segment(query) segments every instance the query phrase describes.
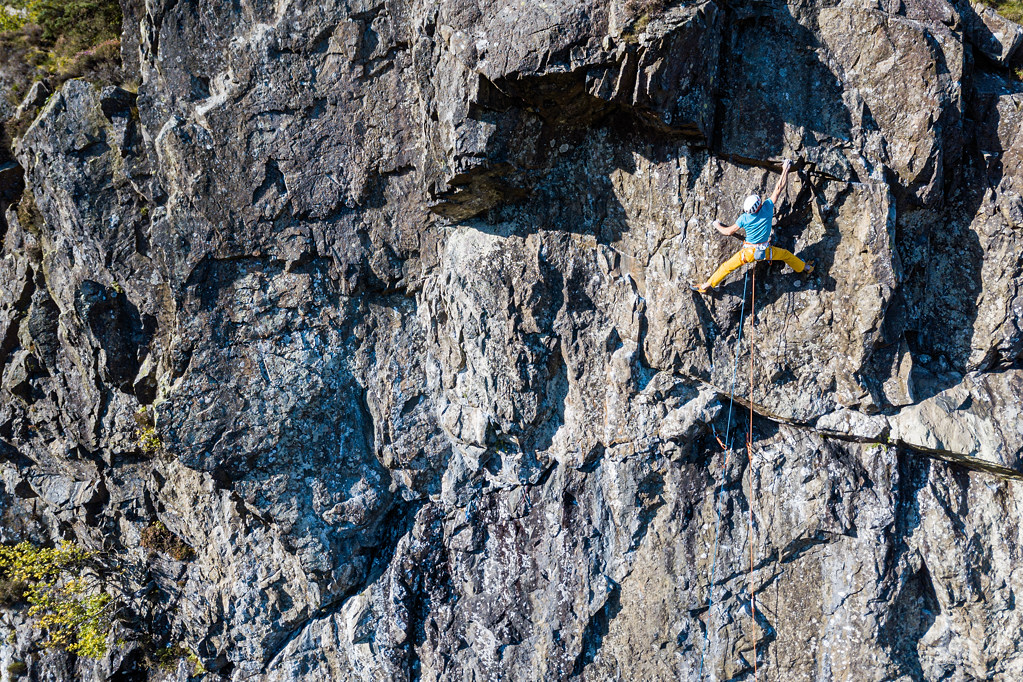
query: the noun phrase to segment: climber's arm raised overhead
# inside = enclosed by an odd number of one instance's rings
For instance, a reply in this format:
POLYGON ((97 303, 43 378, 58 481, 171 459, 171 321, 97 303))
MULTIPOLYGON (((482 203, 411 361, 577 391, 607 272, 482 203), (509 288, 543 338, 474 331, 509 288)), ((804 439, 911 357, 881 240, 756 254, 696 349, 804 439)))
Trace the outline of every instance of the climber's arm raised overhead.
POLYGON ((781 193, 787 185, 787 178, 791 165, 791 161, 786 159, 782 165, 782 173, 771 196, 771 200, 774 205, 777 206, 781 193))

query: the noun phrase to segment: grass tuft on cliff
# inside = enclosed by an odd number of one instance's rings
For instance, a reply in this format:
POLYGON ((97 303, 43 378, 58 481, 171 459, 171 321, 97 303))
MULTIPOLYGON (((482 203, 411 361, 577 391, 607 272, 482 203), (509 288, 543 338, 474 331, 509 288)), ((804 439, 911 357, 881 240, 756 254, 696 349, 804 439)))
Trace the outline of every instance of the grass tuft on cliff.
POLYGON ((999 14, 1008 19, 1019 23, 1023 23, 1023 0, 979 0, 984 4, 995 9, 999 14))
POLYGON ((151 551, 157 551, 168 555, 177 561, 182 562, 191 561, 195 556, 194 549, 174 534, 160 521, 156 521, 141 532, 140 544, 151 551))
POLYGON ((33 82, 46 78, 53 90, 72 77, 107 83, 120 82, 120 37, 122 17, 118 0, 7 0, 0 8, 0 69, 14 77, 8 96, 13 104, 20 102, 33 82))
POLYGON ((185 661, 191 671, 192 676, 206 675, 208 672, 196 654, 188 648, 177 645, 168 645, 167 647, 159 649, 150 657, 150 665, 156 667, 167 674, 174 673, 177 669, 180 661, 185 661))
POLYGON ((7 671, 12 679, 24 676, 28 670, 27 664, 21 661, 15 660, 8 664, 7 671))
POLYGON ((643 32, 652 20, 664 12, 665 8, 665 0, 627 0, 625 7, 625 12, 632 24, 631 28, 622 36, 628 42, 635 42, 639 34, 643 32))

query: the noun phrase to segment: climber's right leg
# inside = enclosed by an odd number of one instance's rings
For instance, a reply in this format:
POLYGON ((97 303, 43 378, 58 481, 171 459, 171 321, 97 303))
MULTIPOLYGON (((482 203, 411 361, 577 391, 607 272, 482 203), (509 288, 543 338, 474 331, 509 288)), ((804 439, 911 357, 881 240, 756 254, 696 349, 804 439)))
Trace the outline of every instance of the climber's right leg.
POLYGON ((753 247, 746 247, 739 251, 721 265, 710 278, 707 283, 711 287, 718 287, 726 277, 742 265, 753 261, 753 247))

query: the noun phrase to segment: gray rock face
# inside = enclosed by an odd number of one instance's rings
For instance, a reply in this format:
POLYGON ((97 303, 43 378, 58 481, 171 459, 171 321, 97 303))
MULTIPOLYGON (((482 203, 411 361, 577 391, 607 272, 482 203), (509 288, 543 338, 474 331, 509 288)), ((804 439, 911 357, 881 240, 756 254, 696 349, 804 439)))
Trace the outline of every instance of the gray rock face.
POLYGON ((1002 17, 992 8, 976 3, 965 15, 964 22, 965 34, 976 49, 987 58, 1006 64, 1011 62, 1023 38, 1023 29, 1017 24, 1002 17))
POLYGON ((105 658, 97 663, 55 652, 33 657, 31 625, 18 607, 3 606, 0 663, 26 660, 32 679, 188 679, 189 663, 172 673, 142 666, 149 648, 182 645, 212 673, 231 680, 737 680, 954 680, 1023 678, 1014 594, 1023 588, 1015 518, 1023 504, 1023 374, 1023 86, 1007 69, 1022 35, 1019 26, 968 3, 942 0, 747 2, 546 2, 351 0, 247 5, 126 2, 122 56, 139 92, 75 80, 20 111, 35 118, 0 169, 0 207, 5 210, 0 286, 0 540, 74 541, 114 556, 124 569, 106 587, 126 606, 105 658), (705 298, 689 290, 740 246, 708 227, 714 217, 731 224, 746 193, 770 194, 784 158, 797 160, 777 213, 774 243, 816 264, 813 274, 796 274, 780 263, 747 267, 705 298), (195 550, 191 559, 146 550, 141 533, 156 521, 195 550))

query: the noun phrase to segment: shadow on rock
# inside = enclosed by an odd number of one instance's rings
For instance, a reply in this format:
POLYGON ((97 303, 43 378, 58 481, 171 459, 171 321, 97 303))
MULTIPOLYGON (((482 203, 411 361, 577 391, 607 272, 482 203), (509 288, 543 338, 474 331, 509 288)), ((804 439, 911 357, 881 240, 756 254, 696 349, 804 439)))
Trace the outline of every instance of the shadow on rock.
POLYGON ((785 9, 765 7, 736 7, 729 10, 730 28, 728 47, 722 50, 722 73, 724 78, 717 110, 717 136, 713 146, 716 152, 737 162, 761 163, 787 152, 796 143, 811 149, 824 140, 847 140, 851 135, 852 125, 850 113, 843 102, 842 84, 834 72, 815 55, 821 42, 785 9))
POLYGON ((1011 299, 1013 294, 1004 291, 1006 276, 985 281, 982 270, 986 260, 999 257, 999 251, 1014 248, 1005 242, 1005 226, 1012 223, 1013 195, 1003 162, 1007 153, 1006 140, 1022 127, 1023 119, 1005 120, 1005 101, 1019 100, 1023 84, 980 72, 974 76, 969 119, 971 140, 957 173, 947 178, 948 208, 945 212, 909 211, 900 221, 896 244, 904 268, 905 336, 914 361, 913 377, 917 400, 926 399, 959 383, 966 372, 1010 366, 1019 359, 1020 341, 989 336, 991 323, 978 319, 982 297, 1011 299))

